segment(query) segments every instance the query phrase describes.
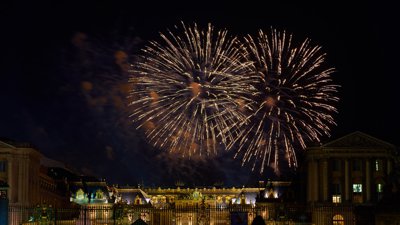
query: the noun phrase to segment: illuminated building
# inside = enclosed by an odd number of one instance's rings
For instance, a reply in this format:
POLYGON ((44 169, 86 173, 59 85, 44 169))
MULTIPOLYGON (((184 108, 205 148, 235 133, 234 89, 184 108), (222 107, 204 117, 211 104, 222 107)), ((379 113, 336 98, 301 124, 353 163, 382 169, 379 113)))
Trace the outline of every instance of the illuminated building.
MULTIPOLYGON (((307 148, 306 159, 304 166, 307 171, 307 202, 315 207, 313 211, 313 222, 317 224, 333 224, 338 225, 347 224, 351 224, 355 216, 354 209, 366 209, 359 212, 362 213, 377 204, 383 195, 383 191, 393 168, 396 153, 395 146, 361 132, 355 132, 330 142, 316 147, 307 148), (332 205, 338 209, 336 212, 332 211, 325 211, 324 208, 332 205)), ((358 224, 369 224, 374 220, 373 213, 364 213, 367 214, 358 219, 358 224)))
MULTIPOLYGON (((42 184, 46 187, 52 185, 51 181, 47 182, 46 177, 40 176, 40 159, 44 156, 29 144, 13 142, 9 140, 0 140, 0 180, 4 181, 9 184, 8 196, 10 205, 16 205, 16 204, 25 206, 34 204, 40 201, 40 194, 43 193, 40 189, 42 184)), ((47 190, 51 189, 50 186, 47 190)))
MULTIPOLYGON (((84 217, 87 223, 96 221, 105 224, 118 217, 119 223, 131 224, 138 219, 151 224, 168 224, 183 225, 206 224, 231 224, 235 217, 250 224, 256 215, 260 215, 267 221, 297 221, 305 224, 334 225, 357 224, 389 224, 394 221, 400 222, 400 211, 396 209, 400 200, 400 195, 391 192, 400 186, 400 171, 397 177, 393 177, 396 165, 396 150, 393 145, 360 132, 355 132, 330 142, 307 149, 297 177, 290 181, 267 180, 261 181, 257 187, 185 187, 181 182, 172 188, 152 188, 125 186, 109 186, 105 181, 86 176, 79 176, 65 168, 59 167, 30 146, 7 141, 0 141, 0 180, 8 183, 10 187, 8 194, 11 206, 29 206, 45 202, 61 208, 77 204, 83 209, 75 215, 82 221, 84 217)), ((20 216, 10 224, 22 224, 26 218, 20 216)))

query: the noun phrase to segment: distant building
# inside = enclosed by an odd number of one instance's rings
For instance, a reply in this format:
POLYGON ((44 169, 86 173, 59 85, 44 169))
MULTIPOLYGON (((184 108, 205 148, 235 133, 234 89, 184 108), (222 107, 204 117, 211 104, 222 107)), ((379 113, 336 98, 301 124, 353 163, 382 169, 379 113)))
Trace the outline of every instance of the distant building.
POLYGON ((55 179, 43 163, 46 159, 43 155, 30 144, 14 142, 9 140, 1 139, 0 142, 0 181, 6 182, 9 186, 8 193, 9 202, 11 206, 22 206, 20 207, 32 206, 44 203, 55 206, 66 206, 69 202, 69 194, 66 189, 68 185, 66 180, 61 180, 55 179))
POLYGON ((34 204, 40 201, 40 191, 41 177, 39 176, 40 172, 40 159, 43 155, 31 146, 30 144, 18 143, 7 140, 0 140, 0 180, 4 181, 9 184, 8 196, 10 204, 26 205, 26 206, 34 204))
MULTIPOLYGON (((360 209, 365 208, 358 213, 360 213, 377 204, 383 196, 383 192, 394 167, 396 152, 395 146, 361 132, 355 132, 317 147, 311 147, 307 149, 306 158, 304 166, 307 170, 307 203, 313 206, 313 222, 317 224, 335 224, 339 225, 352 223, 355 216, 354 212, 356 208, 360 209), (332 206, 336 207, 337 211, 325 210, 328 206, 332 206)), ((359 219, 363 220, 361 224, 373 224, 374 219, 372 213, 368 213, 359 219)))
POLYGON ((113 204, 115 202, 111 198, 110 194, 110 190, 105 181, 101 181, 94 177, 82 176, 78 177, 79 180, 74 180, 69 182, 70 201, 82 205, 100 205, 109 204, 109 203, 113 204))
MULTIPOLYGON (((92 223, 96 220, 100 223, 108 224, 117 220, 122 224, 131 224, 135 221, 147 222, 151 224, 174 224, 178 225, 191 224, 250 224, 257 214, 268 222, 312 224, 324 225, 383 224, 395 224, 400 221, 400 206, 400 175, 397 151, 395 146, 361 132, 355 132, 319 146, 314 146, 307 149, 296 176, 291 180, 270 180, 260 181, 258 187, 185 187, 183 183, 178 183, 176 187, 166 188, 146 188, 138 186, 110 186, 103 180, 87 176, 79 176, 46 158, 31 146, 7 141, 0 141, 0 180, 9 184, 10 188, 8 193, 11 206, 29 206, 46 202, 58 207, 79 206, 81 211, 74 213, 76 221, 92 223)), ((26 218, 20 217, 11 224, 21 224, 26 218)))

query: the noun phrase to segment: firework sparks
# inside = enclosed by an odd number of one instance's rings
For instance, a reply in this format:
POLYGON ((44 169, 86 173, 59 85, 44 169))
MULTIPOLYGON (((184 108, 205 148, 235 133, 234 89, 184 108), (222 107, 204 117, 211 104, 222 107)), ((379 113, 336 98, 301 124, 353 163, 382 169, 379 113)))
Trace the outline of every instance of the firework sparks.
MULTIPOLYGON (((289 166, 297 166, 295 150, 298 147, 304 149, 307 141, 318 141, 322 135, 329 135, 330 130, 329 125, 335 125, 332 115, 336 112, 336 108, 331 104, 339 100, 335 96, 338 86, 333 84, 330 76, 334 69, 324 67, 325 54, 321 52, 321 47, 311 45, 308 39, 296 46, 292 41, 292 35, 288 35, 284 32, 273 30, 269 36, 261 31, 255 40, 249 34, 245 39, 247 60, 253 63, 252 69, 255 76, 254 85, 257 91, 251 96, 250 115, 246 123, 242 122, 239 134, 234 142, 238 144, 238 151, 235 157, 241 155, 243 164, 253 160, 253 170, 260 162, 261 174, 267 164, 278 172, 281 159, 287 161, 289 166)), ((233 142, 227 147, 232 148, 233 142)))
POLYGON ((237 108, 244 108, 247 101, 245 93, 252 91, 251 80, 249 75, 251 63, 244 62, 240 44, 235 37, 229 38, 226 30, 217 31, 209 24, 206 30, 199 29, 195 23, 193 27, 187 27, 182 22, 183 32, 180 36, 169 31, 167 35, 160 33, 162 42, 153 41, 142 50, 142 54, 138 56, 138 62, 132 66, 132 76, 130 81, 134 86, 131 96, 132 119, 138 126, 144 130, 147 138, 152 145, 183 156, 206 155, 216 155, 220 146, 228 145, 234 138, 235 126, 247 117, 237 108))

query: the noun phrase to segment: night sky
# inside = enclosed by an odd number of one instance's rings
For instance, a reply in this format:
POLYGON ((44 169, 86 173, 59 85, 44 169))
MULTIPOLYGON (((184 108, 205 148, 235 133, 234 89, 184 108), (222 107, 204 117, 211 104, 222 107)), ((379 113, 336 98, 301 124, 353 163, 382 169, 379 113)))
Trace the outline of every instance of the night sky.
POLYGON ((126 92, 127 74, 121 73, 115 62, 114 53, 119 50, 127 52, 131 59, 149 40, 160 40, 158 32, 164 32, 183 21, 188 24, 195 22, 204 27, 209 21, 217 28, 227 28, 232 35, 256 34, 258 29, 267 30, 271 27, 288 30, 299 41, 309 37, 314 44, 321 45, 327 54, 328 63, 336 68, 337 72, 333 76, 334 82, 340 85, 337 121, 338 126, 332 128, 332 139, 358 130, 399 146, 400 128, 398 91, 399 71, 399 41, 398 28, 399 14, 393 4, 366 3, 350 5, 333 1, 329 3, 285 4, 245 1, 236 2, 196 1, 190 3, 159 3, 151 1, 125 3, 112 1, 49 3, 33 1, 15 1, 15 3, 0 3, 0 48, 1 52, 0 73, 0 136, 22 142, 31 142, 46 156, 66 163, 80 172, 106 179, 109 183, 132 184, 142 183, 146 186, 173 185, 178 179, 189 185, 212 185, 216 183, 227 185, 247 185, 261 176, 256 172, 251 172, 249 168, 243 167, 227 153, 215 159, 195 160, 181 160, 148 146, 142 136, 130 122, 126 105, 126 92))

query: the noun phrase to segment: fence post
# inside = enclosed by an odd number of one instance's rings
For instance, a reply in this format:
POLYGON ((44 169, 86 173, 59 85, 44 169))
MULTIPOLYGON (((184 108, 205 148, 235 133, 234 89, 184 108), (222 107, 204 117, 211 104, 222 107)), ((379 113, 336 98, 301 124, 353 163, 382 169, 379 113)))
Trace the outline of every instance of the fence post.
POLYGON ((54 207, 54 225, 57 225, 57 209, 58 208, 54 207))
POLYGON ((84 225, 86 225, 87 221, 87 207, 86 206, 82 206, 84 207, 84 225))
POLYGON ((116 208, 114 204, 113 209, 113 224, 116 225, 116 208))

